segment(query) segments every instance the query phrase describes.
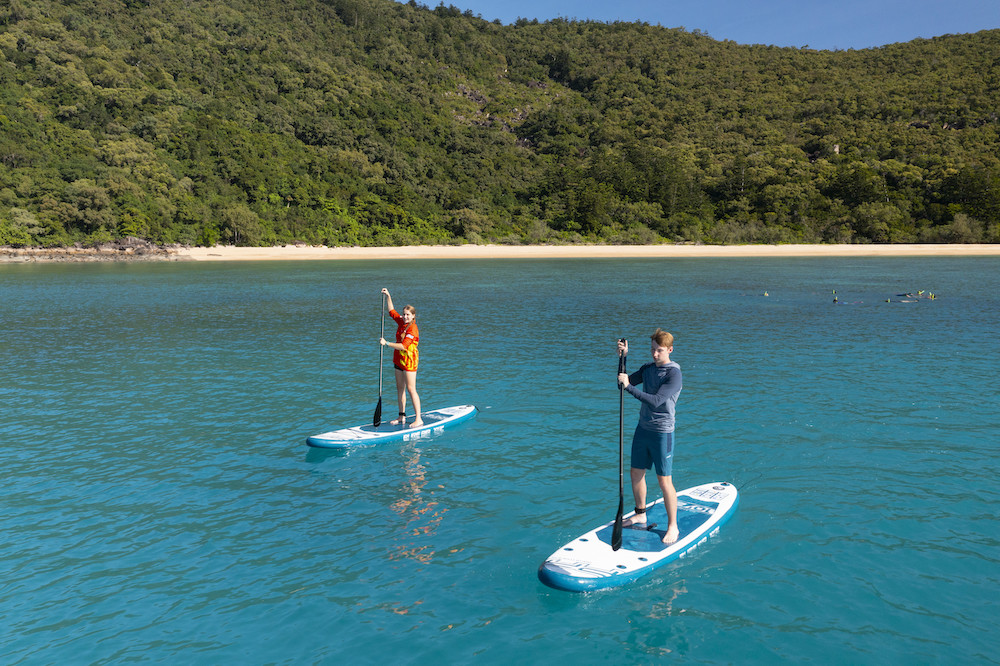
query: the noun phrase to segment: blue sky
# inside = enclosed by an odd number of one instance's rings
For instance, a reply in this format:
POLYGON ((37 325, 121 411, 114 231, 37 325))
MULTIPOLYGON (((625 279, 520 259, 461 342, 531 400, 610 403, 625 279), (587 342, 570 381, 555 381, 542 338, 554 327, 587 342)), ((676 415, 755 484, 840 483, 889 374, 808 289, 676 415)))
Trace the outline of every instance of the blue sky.
MULTIPOLYGON (((683 27, 689 31, 697 29, 718 40, 732 40, 742 44, 768 44, 819 49, 860 49, 948 34, 968 33, 1000 27, 1000 0, 684 0, 597 1, 593 0, 449 0, 442 3, 467 10, 487 20, 498 19, 506 25, 521 17, 543 21, 554 18, 607 21, 642 21, 671 28, 683 27)), ((440 4, 439 0, 417 0, 419 4, 433 8, 440 4)))

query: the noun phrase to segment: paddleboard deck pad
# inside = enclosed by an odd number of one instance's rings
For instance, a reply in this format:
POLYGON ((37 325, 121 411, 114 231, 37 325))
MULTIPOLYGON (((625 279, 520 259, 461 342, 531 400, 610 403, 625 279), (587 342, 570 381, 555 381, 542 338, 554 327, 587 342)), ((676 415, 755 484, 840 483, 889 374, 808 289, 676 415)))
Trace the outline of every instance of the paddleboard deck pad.
MULTIPOLYGON (((648 530, 645 526, 623 528, 622 547, 617 551, 612 550, 611 544, 614 521, 600 526, 569 542, 550 556, 538 569, 538 578, 546 585, 561 590, 581 592, 616 587, 632 582, 666 563, 685 556, 708 538, 717 534, 720 526, 732 516, 738 506, 738 490, 726 481, 700 485, 678 492, 677 518, 680 538, 669 546, 662 543, 668 522, 662 498, 647 507, 648 530)), ((625 520, 634 515, 634 511, 624 516, 625 520)))
POLYGON ((433 436, 439 433, 445 428, 473 418, 478 411, 474 405, 461 405, 426 412, 422 414, 423 425, 415 428, 400 424, 394 425, 390 424, 391 419, 386 419, 376 428, 371 423, 310 436, 306 441, 309 446, 324 448, 345 448, 372 445, 395 441, 402 441, 433 436))

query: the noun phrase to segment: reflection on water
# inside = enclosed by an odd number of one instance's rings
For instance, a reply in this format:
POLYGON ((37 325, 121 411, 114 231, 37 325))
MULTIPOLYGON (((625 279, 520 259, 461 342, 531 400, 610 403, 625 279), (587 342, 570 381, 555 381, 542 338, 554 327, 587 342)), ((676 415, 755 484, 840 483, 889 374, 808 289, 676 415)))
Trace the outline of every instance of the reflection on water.
POLYGON ((417 446, 410 444, 404 446, 401 451, 404 461, 406 480, 402 487, 403 496, 391 504, 390 508, 406 521, 404 528, 396 531, 401 541, 407 541, 398 545, 398 550, 390 554, 390 559, 410 558, 428 564, 436 553, 429 545, 420 545, 407 539, 409 537, 425 537, 433 534, 443 518, 446 508, 438 508, 440 504, 432 499, 433 492, 425 492, 426 481, 426 468, 420 461, 421 451, 417 446))
POLYGON ((662 620, 668 618, 676 613, 685 613, 685 608, 674 609, 675 602, 687 593, 687 588, 681 584, 670 588, 668 592, 663 595, 664 598, 651 605, 646 615, 652 620, 662 620))

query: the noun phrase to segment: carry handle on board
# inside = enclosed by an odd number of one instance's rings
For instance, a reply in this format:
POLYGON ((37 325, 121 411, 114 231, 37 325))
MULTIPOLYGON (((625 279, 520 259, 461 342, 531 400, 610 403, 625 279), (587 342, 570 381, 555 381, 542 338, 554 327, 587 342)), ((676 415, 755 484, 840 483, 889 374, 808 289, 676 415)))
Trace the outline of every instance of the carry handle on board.
MULTIPOLYGON (((613 528, 611 544, 614 552, 622 548, 623 512, 624 506, 623 483, 623 429, 624 385, 619 382, 620 402, 619 411, 619 504, 613 528)), ((626 372, 626 353, 619 351, 618 374, 626 372)), ((627 345, 627 339, 621 338, 619 342, 627 345)))

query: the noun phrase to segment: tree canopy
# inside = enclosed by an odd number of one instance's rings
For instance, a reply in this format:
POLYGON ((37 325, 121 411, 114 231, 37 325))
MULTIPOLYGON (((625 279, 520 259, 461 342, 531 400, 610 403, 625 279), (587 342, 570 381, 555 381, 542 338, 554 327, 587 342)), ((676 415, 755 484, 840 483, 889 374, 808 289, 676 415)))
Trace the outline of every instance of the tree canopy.
POLYGON ((741 243, 756 242, 1000 242, 1000 30, 938 37, 864 50, 824 51, 719 42, 701 33, 635 23, 553 20, 501 25, 449 6, 368 0, 12 0, 0 10, 0 244, 56 246, 134 236, 159 243, 269 245, 296 241, 333 245, 487 242, 741 243))

